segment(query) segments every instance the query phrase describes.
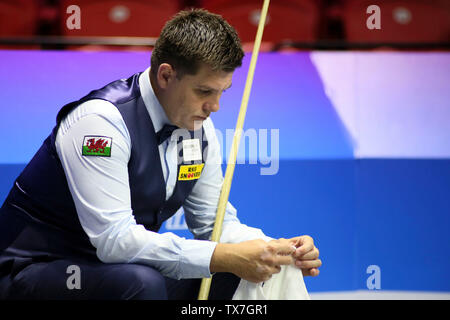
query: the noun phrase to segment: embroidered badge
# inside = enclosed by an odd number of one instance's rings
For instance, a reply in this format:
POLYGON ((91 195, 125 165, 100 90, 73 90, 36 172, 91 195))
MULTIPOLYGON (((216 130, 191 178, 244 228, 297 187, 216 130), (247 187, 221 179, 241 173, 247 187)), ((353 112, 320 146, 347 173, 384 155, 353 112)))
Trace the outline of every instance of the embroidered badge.
POLYGON ((97 136, 84 136, 83 144, 82 149, 82 156, 98 156, 111 157, 112 137, 97 136))
POLYGON ((204 164, 196 164, 194 165, 184 165, 180 166, 179 174, 178 179, 179 180, 183 181, 184 180, 195 180, 200 178, 202 170, 203 170, 204 164))

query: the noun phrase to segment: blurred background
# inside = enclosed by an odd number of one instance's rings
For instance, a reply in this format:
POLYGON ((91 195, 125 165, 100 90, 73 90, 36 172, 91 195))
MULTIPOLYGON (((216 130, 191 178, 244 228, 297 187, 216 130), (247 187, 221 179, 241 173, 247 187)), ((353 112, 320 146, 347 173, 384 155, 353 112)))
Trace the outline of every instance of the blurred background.
MULTIPOLYGON (((0 43, 36 49, 73 49, 78 45, 100 45, 117 45, 128 49, 143 46, 152 46, 165 22, 179 10, 198 7, 220 14, 237 29, 246 49, 251 49, 251 43, 254 39, 259 18, 261 1, 255 0, 134 0, 123 1, 103 0, 92 1, 88 0, 71 1, 67 0, 1 0, 0 5, 0 43), (82 27, 78 29, 68 29, 68 23, 73 22, 69 14, 74 12, 71 5, 77 5, 82 11, 82 27), (109 39, 104 37, 127 37, 127 39, 109 39)), ((450 15, 450 2, 446 0, 384 0, 376 1, 354 0, 273 0, 270 4, 270 10, 265 27, 262 51, 277 51, 288 48, 325 49, 385 48, 430 49, 448 48, 450 15), (371 4, 378 6, 383 27, 375 32, 365 26, 369 16, 366 11, 371 4)))
MULTIPOLYGON (((230 198, 242 222, 260 228, 271 237, 291 237, 304 234, 312 235, 324 261, 320 276, 304 280, 313 299, 450 299, 450 0, 271 0, 238 157, 230 198)), ((98 1, 86 0, 0 0, 0 203, 5 199, 14 181, 54 127, 57 111, 64 105, 114 80, 127 77, 148 67, 152 48, 165 22, 181 9, 200 7, 221 15, 238 30, 246 53, 242 67, 235 71, 232 87, 222 97, 221 110, 212 116, 223 148, 224 172, 231 138, 227 140, 227 132, 235 126, 263 0, 209 0, 197 1, 163 0, 98 1)), ((160 232, 172 232, 191 239, 181 210, 164 224, 160 232)))

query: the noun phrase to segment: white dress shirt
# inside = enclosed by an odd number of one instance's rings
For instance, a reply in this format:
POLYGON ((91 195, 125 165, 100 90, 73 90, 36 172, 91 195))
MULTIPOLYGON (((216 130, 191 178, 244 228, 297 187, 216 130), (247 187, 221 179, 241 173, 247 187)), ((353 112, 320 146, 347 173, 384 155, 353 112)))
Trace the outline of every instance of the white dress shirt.
MULTIPOLYGON (((136 222, 132 211, 128 172, 128 163, 131 152, 131 139, 124 121, 119 111, 112 103, 98 99, 85 102, 76 108, 62 121, 56 137, 56 149, 62 164, 81 224, 96 250, 98 258, 105 263, 138 263, 150 265, 161 272, 165 276, 178 279, 210 277, 210 261, 217 243, 209 241, 213 228, 218 201, 223 180, 221 165, 222 156, 213 123, 209 118, 202 123, 208 140, 207 159, 202 174, 183 205, 186 222, 195 239, 184 239, 170 232, 161 234, 147 230, 136 222), (112 137, 111 157, 82 156, 83 137, 93 135, 112 137)), ((228 202, 224 221, 221 242, 235 243, 256 238, 271 239, 264 235, 260 229, 252 228, 241 223, 236 216, 236 209, 228 202)), ((156 133, 166 124, 170 123, 151 86, 148 68, 138 79, 143 100, 152 120, 156 133)), ((163 173, 166 184, 166 199, 172 195, 177 179, 177 163, 176 140, 168 139, 159 146, 159 151, 163 173)))

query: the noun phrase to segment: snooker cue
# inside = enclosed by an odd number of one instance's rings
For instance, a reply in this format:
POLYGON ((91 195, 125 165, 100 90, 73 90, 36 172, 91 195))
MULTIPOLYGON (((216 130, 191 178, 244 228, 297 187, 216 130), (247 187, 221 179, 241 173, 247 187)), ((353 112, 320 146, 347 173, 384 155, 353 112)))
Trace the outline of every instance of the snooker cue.
MULTIPOLYGON (((224 179, 219 199, 215 222, 210 241, 219 242, 222 231, 222 226, 227 204, 238 151, 239 144, 241 137, 248 103, 255 69, 263 33, 270 0, 264 0, 256 35, 249 68, 242 99, 235 132, 224 179)), ((209 278, 203 278, 201 283, 198 300, 208 300, 212 277, 209 278)))

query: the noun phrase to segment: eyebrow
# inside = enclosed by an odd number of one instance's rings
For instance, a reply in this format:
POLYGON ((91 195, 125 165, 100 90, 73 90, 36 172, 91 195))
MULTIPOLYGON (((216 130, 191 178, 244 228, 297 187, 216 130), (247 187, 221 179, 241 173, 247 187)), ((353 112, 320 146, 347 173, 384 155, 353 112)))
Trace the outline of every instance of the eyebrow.
MULTIPOLYGON (((197 88, 200 89, 207 90, 215 92, 220 91, 218 90, 213 88, 208 86, 209 85, 198 85, 197 88)), ((223 90, 225 90, 229 89, 230 87, 231 89, 232 83, 230 83, 230 85, 223 90)))

